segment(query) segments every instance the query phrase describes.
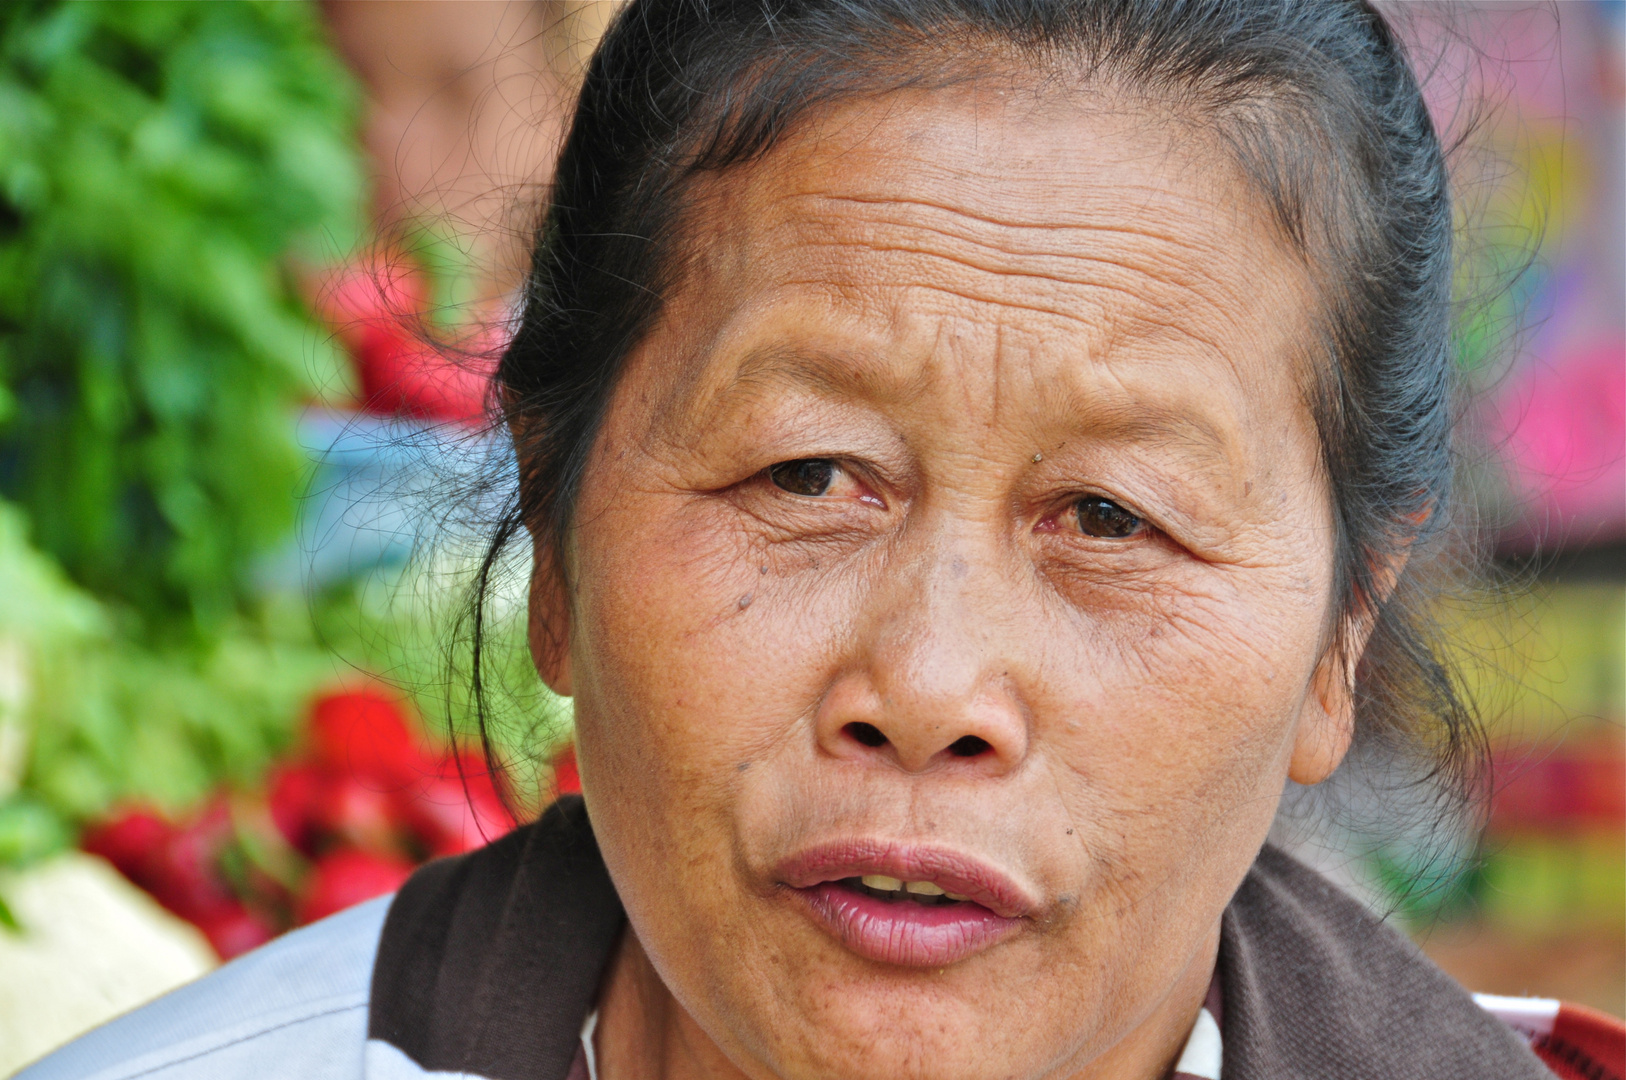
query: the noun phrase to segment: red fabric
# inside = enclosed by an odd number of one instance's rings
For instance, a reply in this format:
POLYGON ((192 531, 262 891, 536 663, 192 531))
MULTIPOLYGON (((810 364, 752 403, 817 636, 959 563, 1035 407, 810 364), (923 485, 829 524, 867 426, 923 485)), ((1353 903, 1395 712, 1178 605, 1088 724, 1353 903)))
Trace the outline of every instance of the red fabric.
POLYGON ((500 335, 490 330, 478 332, 454 350, 443 350, 431 339, 423 315, 429 309, 428 283, 422 271, 398 258, 394 265, 388 260, 354 265, 337 273, 316 299, 316 306, 354 358, 360 389, 360 408, 369 413, 477 426, 485 421, 488 383, 494 366, 489 358, 501 350, 500 335))
POLYGON ((1565 1003, 1560 1006, 1552 1033, 1533 1041, 1532 1048, 1547 1066, 1562 1080, 1626 1080, 1626 1022, 1588 1007, 1565 1003))
POLYGON ((1615 732, 1598 739, 1579 739, 1557 749, 1528 746, 1509 747, 1498 752, 1495 760, 1496 776, 1505 778, 1492 798, 1492 825, 1501 832, 1569 830, 1579 828, 1617 828, 1626 817, 1626 758, 1615 732))
POLYGON ((554 776, 553 784, 555 797, 582 793, 581 783, 573 745, 566 745, 555 757, 553 762, 554 776))
POLYGON ((590 1080, 590 1075, 584 1051, 579 1047, 565 1080, 590 1080))

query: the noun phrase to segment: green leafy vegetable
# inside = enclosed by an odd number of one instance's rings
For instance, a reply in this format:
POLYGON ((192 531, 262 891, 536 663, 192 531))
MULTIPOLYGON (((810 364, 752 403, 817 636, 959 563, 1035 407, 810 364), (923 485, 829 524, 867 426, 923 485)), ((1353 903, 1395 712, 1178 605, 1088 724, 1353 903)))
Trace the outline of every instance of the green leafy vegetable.
POLYGON ((243 603, 247 566, 289 532, 304 462, 292 437, 293 409, 340 378, 326 335, 308 318, 297 297, 288 257, 317 258, 350 249, 357 235, 361 177, 352 135, 356 95, 305 3, 85 3, 16 3, 0 8, 0 451, 0 491, 27 509, 36 543, 61 561, 75 581, 134 610, 145 634, 216 636, 243 603))
POLYGON ((288 542, 308 462, 294 439, 299 408, 344 382, 344 365, 301 301, 298 277, 353 249, 360 237, 361 169, 354 134, 358 94, 323 36, 316 9, 307 3, 21 2, 0 5, 0 595, 0 866, 25 864, 71 842, 77 825, 125 799, 182 807, 221 783, 252 784, 285 745, 310 691, 339 672, 315 637, 304 603, 256 596, 250 570, 266 552, 288 542))

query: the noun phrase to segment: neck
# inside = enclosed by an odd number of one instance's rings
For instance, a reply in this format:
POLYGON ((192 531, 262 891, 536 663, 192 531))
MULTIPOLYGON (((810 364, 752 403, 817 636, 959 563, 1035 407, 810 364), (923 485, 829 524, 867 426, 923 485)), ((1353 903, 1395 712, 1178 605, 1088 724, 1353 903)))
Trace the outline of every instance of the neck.
POLYGON ((724 1055, 665 986, 629 925, 623 934, 604 979, 599 1006, 600 1021, 595 1036, 599 1080, 742 1080, 746 1076, 724 1055))

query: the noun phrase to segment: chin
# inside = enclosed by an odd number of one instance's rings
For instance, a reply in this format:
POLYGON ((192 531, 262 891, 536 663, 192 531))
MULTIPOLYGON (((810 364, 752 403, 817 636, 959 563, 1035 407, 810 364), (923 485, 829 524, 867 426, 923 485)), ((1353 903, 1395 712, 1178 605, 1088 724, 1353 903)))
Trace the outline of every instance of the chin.
POLYGON ((906 1077, 928 1080, 989 1080, 993 1077, 1045 1077, 1054 1071, 1055 1060, 1044 1060, 1043 1049, 1027 1042, 1033 1031, 988 1031, 981 1026, 994 1014, 988 1009, 946 1007, 941 997, 925 993, 893 993, 881 1008, 861 993, 848 1002, 826 1001, 808 1002, 811 1007, 796 1025, 799 1037, 772 1048, 771 1068, 777 1076, 826 1080, 897 1080, 906 1077))
POLYGON ((834 942, 790 932, 779 939, 786 946, 754 960, 742 952, 735 957, 738 972, 770 970, 773 981, 734 986, 734 1007, 720 1010, 740 1018, 730 1027, 747 1041, 753 1031, 762 1041, 746 1048, 777 1077, 829 1080, 988 1080, 992 1077, 1043 1077, 1055 1072, 1059 1060, 1076 1048, 1048 1044, 1044 1031, 1077 1031, 1076 1015, 1071 1024, 1041 1008, 1019 1008, 1020 1026, 1001 1019, 1012 1015, 1009 989, 1031 981, 1036 966, 1030 951, 1015 943, 941 970, 883 964, 860 957, 834 942))

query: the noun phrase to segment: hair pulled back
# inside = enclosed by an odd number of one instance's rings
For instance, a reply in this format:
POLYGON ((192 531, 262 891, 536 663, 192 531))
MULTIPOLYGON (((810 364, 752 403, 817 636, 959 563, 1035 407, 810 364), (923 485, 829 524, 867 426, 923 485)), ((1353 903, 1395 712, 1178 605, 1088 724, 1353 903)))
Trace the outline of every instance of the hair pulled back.
POLYGON ((1440 536, 1451 506, 1453 393, 1451 332, 1452 208, 1443 151, 1404 51, 1383 18, 1364 0, 633 0, 617 16, 590 63, 536 242, 521 321, 496 375, 497 399, 516 439, 520 490, 489 551, 475 604, 476 646, 486 578, 506 543, 526 528, 560 580, 575 499, 594 440, 626 358, 653 324, 682 264, 684 202, 696 178, 751 161, 771 150, 803 121, 848 97, 941 86, 999 72, 1061 79, 1086 94, 1097 84, 1136 96, 1224 140, 1286 237, 1316 274, 1322 293, 1320 353, 1310 358, 1307 394, 1317 423, 1337 528, 1334 618, 1328 643, 1355 664, 1350 627, 1371 627, 1356 670, 1357 737, 1421 745, 1441 792, 1465 807, 1479 770, 1481 736, 1430 633, 1418 571, 1427 542, 1440 536))

